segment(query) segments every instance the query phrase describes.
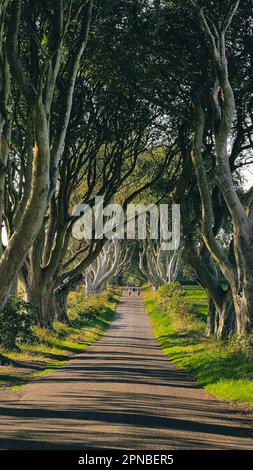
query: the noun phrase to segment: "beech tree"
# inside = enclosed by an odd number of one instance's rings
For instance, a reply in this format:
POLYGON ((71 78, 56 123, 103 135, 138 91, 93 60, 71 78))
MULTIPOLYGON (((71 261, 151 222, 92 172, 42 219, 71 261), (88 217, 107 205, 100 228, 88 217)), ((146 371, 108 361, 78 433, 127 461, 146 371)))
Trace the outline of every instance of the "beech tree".
POLYGON ((92 264, 84 271, 83 275, 86 294, 88 296, 95 293, 98 293, 106 288, 107 284, 111 282, 121 274, 123 270, 127 270, 130 263, 130 245, 123 241, 114 239, 111 241, 107 241, 102 250, 92 264))
MULTIPOLYGON (((17 198, 12 198, 11 216, 13 222, 10 226, 9 240, 0 259, 0 309, 4 306, 13 280, 20 269, 31 246, 40 230, 48 204, 56 189, 58 169, 64 147, 70 116, 76 79, 87 42, 93 3, 92 0, 81 2, 65 2, 58 0, 53 3, 46 1, 39 5, 33 0, 26 2, 16 0, 12 2, 4 2, 1 6, 1 43, 3 47, 2 60, 8 61, 6 74, 10 74, 12 99, 11 104, 13 110, 21 103, 22 113, 16 122, 21 120, 25 130, 23 141, 23 151, 20 156, 19 176, 17 180, 18 190, 11 180, 11 174, 8 183, 12 191, 19 194, 17 198), (8 11, 5 9, 10 3, 8 11)), ((5 86, 5 97, 8 92, 8 80, 4 80, 5 86)))
POLYGON ((142 247, 139 253, 139 268, 142 273, 156 290, 163 285, 168 283, 173 282, 177 279, 180 263, 181 248, 178 250, 163 250, 163 240, 154 240, 148 239, 143 242, 142 247))
MULTIPOLYGON (((95 239, 92 244, 84 240, 80 243, 72 243, 72 250, 68 251, 71 242, 73 222, 77 219, 72 215, 73 203, 75 198, 79 204, 89 204, 92 208, 97 195, 103 195, 105 204, 111 201, 112 197, 135 169, 137 158, 146 143, 146 137, 141 135, 137 136, 132 125, 128 128, 124 127, 124 133, 121 133, 121 138, 109 142, 97 123, 92 123, 89 115, 86 129, 78 136, 76 130, 76 120, 73 115, 71 127, 67 136, 64 150, 61 162, 57 189, 52 197, 45 217, 38 235, 35 240, 21 271, 22 280, 30 302, 37 313, 39 323, 44 326, 51 326, 55 316, 56 303, 54 295, 55 290, 60 294, 60 286, 63 285, 66 293, 66 280, 81 275, 103 244, 95 239), (92 138, 90 133, 93 127, 92 138), (94 128, 98 125, 98 131, 94 128)), ((79 114, 79 124, 82 123, 82 115, 79 114)), ((109 130, 104 123, 104 130, 109 130)), ((95 111, 101 113, 100 109, 95 111)), ((102 119, 100 113, 100 124, 102 119)), ((75 112, 79 111, 75 107, 75 112)))
POLYGON ((240 1, 232 2, 225 13, 221 15, 219 23, 209 22, 204 11, 194 1, 194 6, 197 10, 201 24, 206 34, 207 40, 210 44, 211 56, 213 60, 213 80, 212 97, 214 130, 213 131, 215 148, 214 152, 215 160, 215 179, 218 187, 223 197, 231 217, 233 230, 234 263, 232 263, 215 239, 213 231, 213 210, 208 181, 202 152, 205 124, 205 111, 199 95, 193 97, 195 111, 196 125, 192 153, 192 159, 197 179, 202 208, 202 236, 209 251, 225 276, 231 289, 236 317, 236 330, 240 335, 250 330, 253 325, 253 293, 252 289, 253 281, 252 235, 253 231, 252 218, 253 188, 249 189, 243 201, 235 189, 230 163, 230 157, 229 146, 232 135, 232 127, 236 110, 234 94, 229 75, 227 52, 226 33, 238 9, 240 1))
POLYGON ((9 99, 10 93, 10 76, 6 53, 4 47, 5 40, 4 36, 5 32, 6 12, 9 1, 3 1, 0 6, 0 144, 0 215, 0 257, 2 254, 2 250, 3 246, 2 237, 3 215, 4 193, 6 178, 6 170, 9 152, 11 128, 10 119, 9 99))
POLYGON ((152 88, 144 90, 147 96, 163 108, 173 122, 178 134, 177 140, 183 162, 182 177, 174 193, 175 201, 182 204, 182 221, 186 251, 200 281, 209 293, 210 301, 210 318, 214 320, 209 332, 218 336, 225 336, 234 331, 241 335, 252 328, 251 274, 252 270, 251 251, 251 200, 252 188, 246 193, 237 183, 239 169, 252 162, 252 110, 250 68, 252 55, 250 51, 251 38, 250 25, 252 14, 249 2, 185 2, 160 2, 160 13, 156 36, 149 44, 157 65, 153 82, 153 99, 152 88), (220 234, 229 219, 232 229, 230 247, 224 247, 220 239, 220 234))
MULTIPOLYGON (((246 191, 240 181, 242 169, 252 163, 253 138, 252 85, 252 6, 250 0, 216 1, 189 0, 152 2, 147 0, 102 2, 84 1, 65 1, 4 0, 0 6, 0 222, 2 227, 0 245, 0 310, 4 305, 18 274, 43 326, 51 326, 56 315, 66 318, 66 300, 69 290, 82 281, 83 272, 93 265, 93 275, 104 278, 97 266, 107 240, 72 242, 71 231, 76 218, 72 216, 73 205, 82 202, 93 206, 96 195, 104 195, 105 203, 120 202, 124 207, 134 199, 140 201, 148 188, 155 188, 151 201, 162 201, 166 195, 181 205, 184 249, 200 283, 207 290, 209 301, 208 336, 225 337, 232 332, 243 334, 252 329, 253 315, 253 261, 252 257, 253 187, 246 191), (162 149, 162 158, 157 158, 156 149, 162 149), (144 161, 145 150, 150 156, 144 161)), ((156 287, 174 277, 179 257, 170 257, 161 252, 159 243, 149 241, 142 249, 139 265, 156 287)))

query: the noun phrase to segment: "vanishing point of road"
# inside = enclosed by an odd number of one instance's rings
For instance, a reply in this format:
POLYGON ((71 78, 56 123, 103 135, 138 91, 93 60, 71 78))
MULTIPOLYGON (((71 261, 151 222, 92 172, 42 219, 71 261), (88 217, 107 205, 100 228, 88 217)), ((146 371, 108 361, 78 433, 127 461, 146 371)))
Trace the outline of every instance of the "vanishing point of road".
POLYGON ((196 385, 193 379, 187 374, 177 369, 165 356, 154 338, 148 316, 145 311, 141 297, 133 295, 122 297, 117 309, 116 316, 110 327, 100 340, 50 375, 42 378, 24 387, 21 392, 15 392, 0 402, 0 449, 56 449, 119 449, 123 450, 196 449, 253 449, 253 417, 226 403, 218 401, 196 385))

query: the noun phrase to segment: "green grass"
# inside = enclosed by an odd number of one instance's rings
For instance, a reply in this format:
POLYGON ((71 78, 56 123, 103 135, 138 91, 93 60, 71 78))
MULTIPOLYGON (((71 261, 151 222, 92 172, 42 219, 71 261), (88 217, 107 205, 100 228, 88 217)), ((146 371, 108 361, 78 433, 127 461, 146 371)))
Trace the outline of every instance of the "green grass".
POLYGON ((58 362, 48 364, 46 369, 42 370, 42 371, 31 374, 19 374, 13 375, 9 374, 5 374, 2 376, 0 376, 0 384, 6 386, 10 386, 12 390, 17 390, 21 388, 32 380, 33 380, 39 377, 43 377, 48 375, 50 374, 56 369, 64 365, 65 363, 64 361, 58 362))
POLYGON ((191 372, 199 385, 203 387, 214 396, 223 400, 234 401, 249 406, 253 406, 253 359, 252 354, 247 354, 240 346, 240 342, 236 348, 231 347, 232 341, 221 341, 205 338, 205 326, 204 319, 207 313, 207 298, 204 290, 197 286, 190 286, 185 289, 189 300, 193 306, 196 316, 196 320, 186 322, 184 329, 177 330, 177 323, 172 315, 167 312, 159 301, 159 294, 146 290, 144 298, 145 306, 148 313, 149 313, 154 333, 165 354, 181 369, 191 372))
POLYGON ((202 287, 198 286, 184 286, 184 288, 185 292, 186 290, 187 296, 193 307, 196 313, 199 317, 200 319, 205 320, 208 313, 207 298, 206 293, 202 287))
POLYGON ((107 294, 101 294, 90 300, 86 300, 83 292, 75 293, 69 303, 69 313, 72 323, 71 327, 58 322, 54 323, 54 331, 51 332, 43 328, 35 327, 33 329, 36 339, 35 343, 31 344, 19 344, 17 350, 11 352, 2 350, 0 352, 5 358, 15 362, 14 365, 0 366, 0 386, 5 387, 10 387, 14 390, 19 389, 29 382, 43 376, 50 374, 56 369, 60 367, 74 354, 84 351, 87 347, 98 339, 108 327, 113 318, 118 300, 120 296, 120 291, 111 291, 107 294), (86 306, 93 302, 98 313, 88 320, 85 316, 80 317, 76 304, 85 312, 86 306), (24 373, 25 367, 31 368, 29 373, 24 373), (38 366, 35 372, 32 371, 34 365, 38 366))

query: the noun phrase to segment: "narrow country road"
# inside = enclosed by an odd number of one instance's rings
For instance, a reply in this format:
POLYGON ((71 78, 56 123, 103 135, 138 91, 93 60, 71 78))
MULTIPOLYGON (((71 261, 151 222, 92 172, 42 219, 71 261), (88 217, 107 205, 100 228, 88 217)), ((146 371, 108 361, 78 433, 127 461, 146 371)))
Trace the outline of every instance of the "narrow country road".
POLYGON ((192 379, 186 374, 180 371, 166 358, 154 339, 148 317, 144 310, 142 299, 134 296, 122 296, 115 319, 105 335, 85 352, 77 356, 52 374, 24 387, 22 391, 11 394, 5 401, 1 400, 0 421, 0 449, 93 449, 168 449, 253 449, 253 418, 213 398, 197 387, 192 379))

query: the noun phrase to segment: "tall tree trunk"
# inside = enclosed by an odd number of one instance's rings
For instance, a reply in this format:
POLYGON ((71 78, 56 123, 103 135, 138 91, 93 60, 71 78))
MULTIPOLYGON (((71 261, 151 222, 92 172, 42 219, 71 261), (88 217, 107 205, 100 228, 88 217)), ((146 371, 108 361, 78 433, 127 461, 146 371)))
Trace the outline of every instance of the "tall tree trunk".
POLYGON ((235 291, 233 297, 235 307, 236 315, 236 328, 238 335, 242 335, 251 331, 253 326, 253 288, 252 283, 248 283, 247 280, 244 283, 242 291, 240 292, 235 291))
POLYGON ((16 275, 13 280, 10 288, 10 295, 17 295, 18 293, 18 276, 16 275))
POLYGON ((217 329, 217 317, 216 313, 217 313, 215 304, 212 297, 211 296, 209 292, 208 294, 208 313, 206 329, 206 336, 209 337, 215 337, 217 329))
POLYGON ((28 251, 40 229, 47 206, 49 187, 49 171, 50 153, 48 135, 48 129, 44 107, 38 99, 34 113, 34 118, 36 133, 36 143, 34 151, 33 174, 32 191, 24 213, 23 219, 18 226, 0 260, 0 311, 4 306, 10 291, 12 281, 16 274, 20 270, 28 251))
MULTIPOLYGON (((252 214, 253 216, 252 197, 248 205, 241 200, 234 183, 230 164, 229 147, 233 136, 232 129, 236 108, 234 94, 229 77, 228 60, 226 50, 227 46, 226 33, 238 9, 240 1, 235 0, 225 15, 224 21, 210 28, 208 20, 204 12, 197 4, 195 5, 202 27, 206 34, 211 51, 214 65, 214 80, 212 94, 212 100, 215 144, 216 172, 216 181, 231 217, 233 228, 234 250, 236 269, 225 252, 214 237, 213 228, 213 209, 210 196, 211 192, 204 161, 202 157, 202 149, 204 141, 205 121, 204 107, 201 102, 200 95, 194 99, 195 115, 196 120, 192 156, 192 160, 197 178, 202 207, 202 235, 209 250, 230 285, 236 318, 236 330, 238 334, 245 334, 253 328, 253 242, 252 238, 253 228, 252 214)), ((226 330, 228 324, 234 323, 233 318, 229 319, 226 312, 221 312, 220 324, 219 328, 226 330)))
POLYGON ((67 314, 67 302, 68 294, 67 292, 63 292, 57 295, 57 293, 55 297, 56 314, 56 318, 61 322, 67 325, 67 326, 71 326, 71 322, 67 314))
POLYGON ((209 295, 208 304, 208 317, 206 329, 206 337, 213 337, 218 339, 222 339, 226 338, 231 334, 235 333, 237 329, 236 326, 236 318, 234 304, 232 295, 230 291, 227 291, 222 298, 219 303, 215 303, 214 299, 209 295))
POLYGON ((42 327, 52 329, 54 321, 56 317, 56 305, 54 291, 54 285, 51 283, 47 283, 42 280, 37 284, 36 279, 33 278, 29 285, 28 296, 28 300, 36 316, 38 324, 42 327))

